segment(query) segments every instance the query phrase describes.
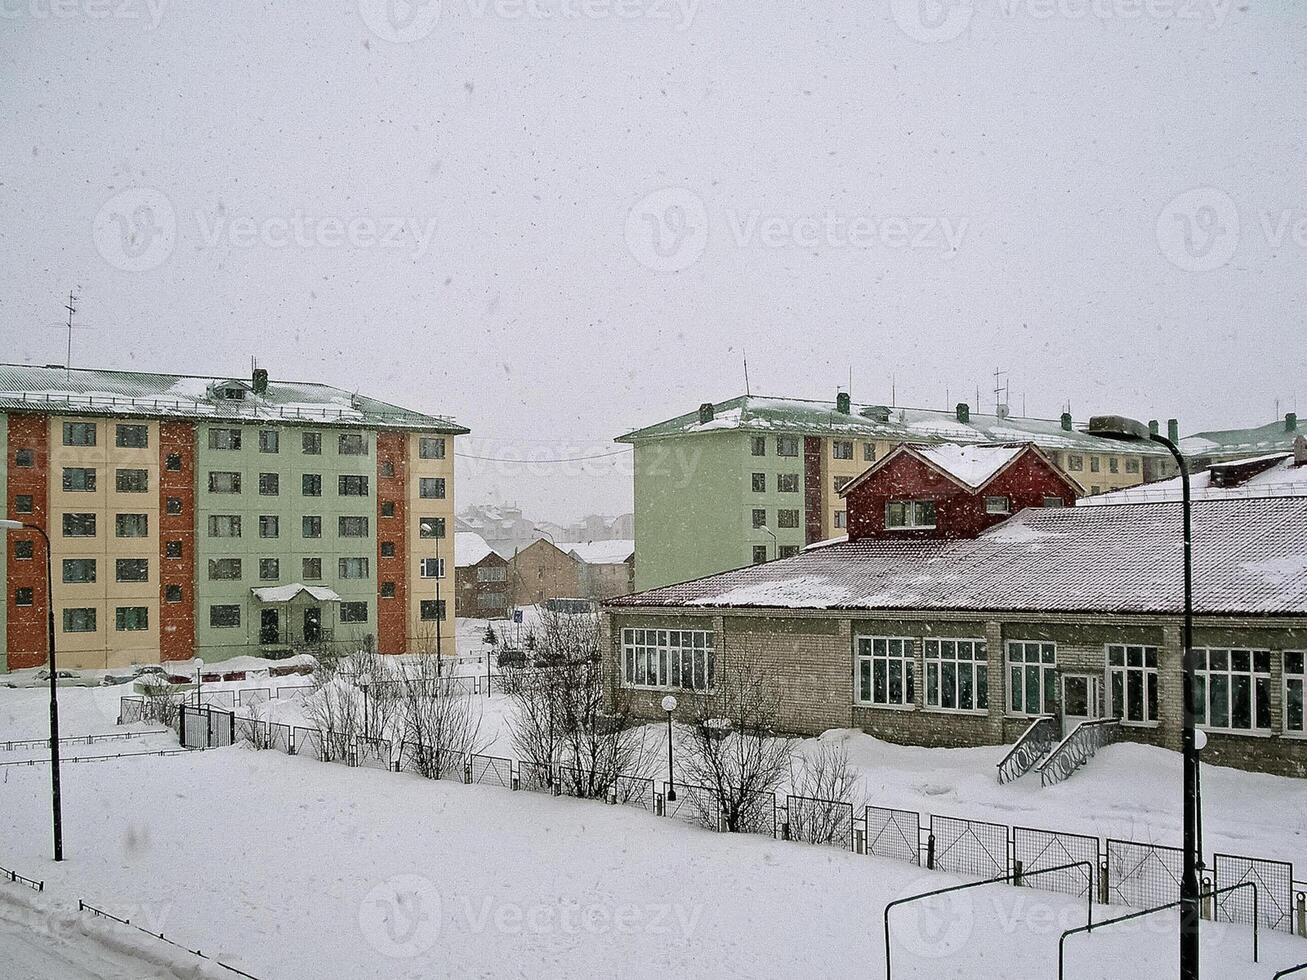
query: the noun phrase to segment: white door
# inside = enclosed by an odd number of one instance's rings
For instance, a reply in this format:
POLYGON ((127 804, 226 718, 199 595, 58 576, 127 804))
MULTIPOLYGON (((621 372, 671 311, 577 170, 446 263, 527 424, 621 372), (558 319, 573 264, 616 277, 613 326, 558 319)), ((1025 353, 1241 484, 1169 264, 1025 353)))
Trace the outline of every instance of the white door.
POLYGON ((1082 722, 1103 717, 1103 682, 1100 676, 1085 674, 1063 674, 1062 679, 1062 695, 1061 702, 1063 717, 1063 733, 1064 737, 1082 722))

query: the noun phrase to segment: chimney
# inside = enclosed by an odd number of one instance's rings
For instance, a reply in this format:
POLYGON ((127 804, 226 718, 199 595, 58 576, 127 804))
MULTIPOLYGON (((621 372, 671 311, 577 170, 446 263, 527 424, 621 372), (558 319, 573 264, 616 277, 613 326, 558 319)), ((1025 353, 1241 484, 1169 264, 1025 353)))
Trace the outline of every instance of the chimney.
POLYGON ((1307 438, 1299 434, 1294 441, 1294 456, 1295 466, 1299 467, 1307 465, 1307 438))
POLYGON ((715 412, 713 403, 709 402, 705 402, 700 405, 699 410, 699 422, 702 424, 713 421, 715 412))
POLYGON ((969 407, 967 403, 961 403, 961 402, 956 405, 956 418, 959 423, 969 423, 969 407))
POLYGON ((851 398, 849 392, 837 392, 836 409, 838 413, 847 415, 851 413, 851 398))
POLYGON ((1177 419, 1173 418, 1167 420, 1168 431, 1168 439, 1172 442, 1178 444, 1180 438, 1179 429, 1179 424, 1177 419))
POLYGON ((1005 403, 1001 403, 996 406, 996 416, 1000 419, 1006 419, 1010 416, 1009 406, 1005 403))
POLYGON ((1285 427, 1285 432, 1292 433, 1297 431, 1297 415, 1293 411, 1285 415, 1284 425, 1285 427))
POLYGON ((1073 431, 1073 418, 1070 412, 1063 412, 1060 418, 1062 430, 1069 432, 1073 431))
POLYGON ((253 392, 257 395, 261 396, 266 394, 269 379, 267 369, 257 368, 253 370, 252 381, 253 392))
POLYGON ((1160 430, 1160 426, 1158 420, 1150 420, 1148 424, 1150 435, 1157 435, 1160 430))

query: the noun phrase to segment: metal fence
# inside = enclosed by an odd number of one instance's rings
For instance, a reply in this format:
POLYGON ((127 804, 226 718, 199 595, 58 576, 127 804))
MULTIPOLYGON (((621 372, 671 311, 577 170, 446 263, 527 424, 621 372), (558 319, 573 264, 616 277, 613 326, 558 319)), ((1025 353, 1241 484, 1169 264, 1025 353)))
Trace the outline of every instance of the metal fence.
POLYGON ((317 730, 304 727, 296 726, 293 730, 293 753, 325 761, 323 740, 321 735, 317 730))
POLYGON ((237 691, 237 704, 244 706, 258 704, 271 699, 271 690, 264 688, 258 689, 244 689, 237 691))
POLYGON ((392 747, 390 742, 382 739, 360 737, 355 738, 352 764, 362 767, 390 770, 392 766, 392 747))
MULTIPOLYGON (((1214 857, 1214 885, 1217 890, 1251 881, 1256 884, 1257 906, 1256 916, 1259 925, 1290 933, 1294 932, 1293 883, 1293 869, 1290 863, 1279 861, 1216 853, 1214 857)), ((1216 920, 1244 924, 1252 924, 1254 916, 1253 900, 1250 889, 1239 889, 1229 892, 1222 892, 1216 899, 1213 915, 1216 920)))
POLYGON ((205 706, 199 707, 184 704, 180 705, 180 743, 186 749, 206 749, 232 745, 235 739, 235 717, 233 713, 205 706))
POLYGON ((670 784, 664 783, 664 814, 691 824, 717 830, 720 826, 720 808, 717 795, 711 788, 688 784, 676 783, 670 784))
POLYGON ((1109 838, 1106 843, 1106 863, 1104 871, 1107 879, 1105 890, 1109 903, 1139 908, 1149 908, 1179 900, 1183 860, 1183 851, 1179 848, 1109 838))
POLYGON ((656 793, 654 780, 649 778, 619 775, 614 780, 614 798, 618 804, 636 806, 653 813, 656 808, 656 793))
POLYGON ((511 759, 477 754, 472 754, 469 759, 471 783, 496 785, 509 789, 513 789, 513 763, 511 759))
POLYGON ((920 815, 915 811, 868 806, 865 809, 865 846, 868 854, 902 860, 921 865, 920 839, 920 815))
POLYGON ((786 806, 786 829, 789 839, 815 844, 829 845, 851 850, 853 846, 854 809, 852 803, 804 796, 788 795, 786 806))
POLYGON ((528 762, 518 762, 518 788, 522 790, 552 793, 555 785, 555 777, 552 767, 546 763, 528 762))
POLYGON ((944 816, 931 815, 928 868, 985 878, 998 877, 1009 873, 1008 828, 1004 825, 944 816))
POLYGON ((1079 897, 1089 893, 1097 896, 1095 871, 1099 866, 1099 840, 1095 837, 1014 826, 1012 838, 1012 855, 1014 867, 1018 861, 1024 876, 1040 871, 1022 882, 1030 887, 1058 892, 1079 897), (1088 863, 1089 867, 1066 867, 1080 861, 1088 863))

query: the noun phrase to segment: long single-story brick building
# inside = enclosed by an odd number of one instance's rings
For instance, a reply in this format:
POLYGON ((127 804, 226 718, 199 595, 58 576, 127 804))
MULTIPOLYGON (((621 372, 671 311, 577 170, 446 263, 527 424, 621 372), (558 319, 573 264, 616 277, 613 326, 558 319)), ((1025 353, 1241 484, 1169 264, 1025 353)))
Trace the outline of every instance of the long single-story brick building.
MULTIPOLYGON (((642 717, 661 718, 660 697, 674 689, 688 710, 695 691, 710 687, 722 664, 745 656, 775 672, 783 695, 781 726, 800 735, 849 726, 895 742, 943 746, 1011 743, 1040 715, 1055 715, 1066 732, 1087 718, 1118 717, 1121 737, 1179 749, 1182 710, 1182 557, 1180 504, 1167 502, 1085 507, 1032 506, 969 539, 875 536, 811 547, 797 556, 611 600, 604 605, 605 649, 613 699, 642 717)), ((1210 738, 1203 757, 1215 764, 1307 776, 1307 729, 1304 717, 1307 645, 1307 498, 1204 500, 1194 504, 1194 561, 1196 590, 1197 716, 1210 738)))

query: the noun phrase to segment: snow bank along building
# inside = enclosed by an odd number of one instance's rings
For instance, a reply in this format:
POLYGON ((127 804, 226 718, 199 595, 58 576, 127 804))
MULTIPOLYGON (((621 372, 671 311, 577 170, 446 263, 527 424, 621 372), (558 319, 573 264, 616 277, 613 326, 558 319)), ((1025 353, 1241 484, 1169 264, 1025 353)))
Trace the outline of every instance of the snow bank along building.
MULTIPOLYGON (((662 693, 673 689, 686 702, 732 662, 746 656, 774 673, 783 693, 782 728, 805 735, 850 726, 891 741, 937 747, 1013 743, 1039 715, 1054 715, 1065 732, 1086 719, 1118 717, 1121 737, 1178 749, 1182 714, 1181 665, 1182 572, 1181 505, 1170 501, 1066 507, 1074 488, 1036 447, 1025 448, 901 447, 846 488, 849 540, 814 545, 798 555, 610 600, 604 607, 607 664, 613 699, 645 717, 660 718, 662 693)), ((1210 735, 1204 757, 1214 763, 1307 776, 1307 731, 1304 721, 1307 645, 1307 496, 1201 498, 1194 506, 1198 721, 1210 735)))
MULTIPOLYGON (((281 656, 322 641, 371 634, 384 652, 405 652, 443 628, 445 650, 452 650, 453 624, 434 600, 434 583, 452 552, 444 533, 453 524, 453 438, 469 431, 447 417, 427 415, 325 385, 274 380, 258 369, 249 380, 5 365, 0 366, 0 476, 7 517, 43 527, 51 538, 57 650, 61 666, 95 668, 199 656, 210 662, 241 655, 281 656)), ((43 546, 36 533, 14 531, 4 537, 1 670, 34 666, 45 661, 47 600, 43 546)))
MULTIPOLYGON (((743 395, 718 404, 704 403, 699 410, 622 435, 617 441, 633 445, 636 555, 635 588, 646 589, 774 558, 793 556, 805 545, 844 533, 849 513, 840 491, 866 468, 901 443, 1035 443, 1051 461, 1088 493, 1106 492, 1170 475, 1174 465, 1165 450, 1152 444, 1128 446, 1076 430, 1070 413, 1052 421, 1012 416, 1001 405, 997 414, 982 415, 959 403, 953 412, 854 403, 842 392, 833 403, 743 395)), ((1173 419, 1167 424, 1172 439, 1179 439, 1178 423, 1173 419)))

